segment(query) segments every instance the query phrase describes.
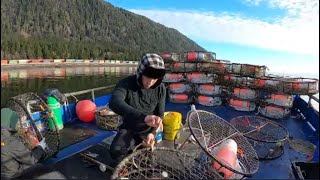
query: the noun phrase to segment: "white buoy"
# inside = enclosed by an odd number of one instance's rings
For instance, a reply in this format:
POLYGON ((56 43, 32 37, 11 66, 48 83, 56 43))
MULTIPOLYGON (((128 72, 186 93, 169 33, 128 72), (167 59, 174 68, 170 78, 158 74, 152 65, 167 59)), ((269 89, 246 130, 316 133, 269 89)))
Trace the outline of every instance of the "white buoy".
POLYGON ((162 177, 163 178, 168 178, 168 172, 164 171, 161 173, 162 177))

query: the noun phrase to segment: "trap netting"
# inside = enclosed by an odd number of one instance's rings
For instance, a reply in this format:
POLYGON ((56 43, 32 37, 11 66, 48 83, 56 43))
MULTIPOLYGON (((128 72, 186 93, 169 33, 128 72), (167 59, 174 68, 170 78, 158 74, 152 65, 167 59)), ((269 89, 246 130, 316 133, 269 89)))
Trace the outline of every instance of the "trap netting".
POLYGON ((212 161, 214 166, 218 171, 221 174, 226 178, 239 178, 240 175, 249 176, 253 174, 257 171, 259 167, 259 163, 257 155, 253 147, 243 135, 229 123, 220 117, 212 113, 206 111, 198 110, 191 110, 187 116, 187 121, 192 134, 194 138, 205 153, 213 159, 212 161))
POLYGON ((8 103, 8 107, 17 113, 19 117, 19 120, 16 127, 18 135, 21 140, 27 148, 27 149, 31 150, 37 146, 40 141, 44 138, 48 147, 44 150, 46 154, 44 158, 45 159, 57 153, 59 149, 60 141, 57 125, 53 119, 53 115, 51 111, 48 107, 46 103, 37 95, 33 93, 26 93, 11 98, 8 103))
POLYGON ((174 139, 174 142, 175 148, 186 153, 191 155, 195 157, 200 155, 200 154, 202 151, 198 144, 192 135, 190 130, 189 127, 183 127, 178 133, 177 138, 174 139))
POLYGON ((233 118, 230 122, 231 126, 232 125, 246 137, 252 139, 256 141, 271 143, 275 143, 279 142, 284 141, 289 137, 289 134, 287 130, 281 125, 280 124, 262 117, 256 116, 240 116, 233 118))
POLYGON ((118 130, 119 126, 122 124, 122 120, 121 116, 115 113, 107 106, 101 106, 103 107, 98 107, 95 113, 96 123, 99 128, 105 130, 118 130))
POLYGON ((314 154, 316 150, 317 146, 310 142, 305 140, 299 139, 288 138, 288 142, 290 147, 291 148, 296 151, 303 154, 307 155, 309 157, 313 157, 314 154))
POLYGON ((195 157, 177 150, 167 148, 163 147, 159 147, 152 151, 148 148, 138 150, 134 152, 124 159, 115 169, 111 178, 112 179, 223 179, 214 169, 210 161, 207 161, 207 159, 204 155, 200 157, 195 157))
POLYGON ((247 140, 252 144, 252 145, 256 152, 259 160, 272 160, 277 158, 281 156, 284 152, 284 142, 270 143, 265 142, 257 141, 250 139, 247 140))

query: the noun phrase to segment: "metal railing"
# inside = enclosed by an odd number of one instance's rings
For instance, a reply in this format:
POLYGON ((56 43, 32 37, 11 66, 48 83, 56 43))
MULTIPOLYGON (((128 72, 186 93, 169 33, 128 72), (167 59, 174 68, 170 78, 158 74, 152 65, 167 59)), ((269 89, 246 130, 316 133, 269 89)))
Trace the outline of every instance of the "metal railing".
POLYGON ((71 96, 75 98, 76 95, 80 95, 88 93, 92 92, 91 93, 91 95, 94 102, 95 96, 95 91, 103 90, 106 89, 110 89, 115 87, 115 85, 108 85, 110 86, 106 86, 95 88, 84 90, 73 92, 69 93, 65 93, 66 98, 67 97, 70 97, 71 96))
POLYGON ((313 100, 317 103, 318 103, 319 106, 319 98, 314 95, 309 95, 308 106, 308 107, 312 107, 317 111, 319 111, 319 107, 314 107, 312 104, 312 100, 313 100))
POLYGON ((311 96, 309 96, 309 103, 311 100, 312 99, 319 103, 319 98, 313 95, 311 96))

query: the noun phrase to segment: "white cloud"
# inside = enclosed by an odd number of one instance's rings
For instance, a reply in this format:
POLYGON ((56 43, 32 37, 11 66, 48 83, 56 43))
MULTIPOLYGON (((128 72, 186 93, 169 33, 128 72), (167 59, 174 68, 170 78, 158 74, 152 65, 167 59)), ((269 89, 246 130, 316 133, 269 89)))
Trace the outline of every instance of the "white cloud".
MULTIPOLYGON (((273 22, 267 22, 262 20, 245 17, 237 14, 225 13, 219 14, 212 12, 208 12, 169 10, 131 10, 132 12, 143 15, 168 27, 174 28, 194 40, 204 40, 210 42, 220 42, 237 44, 282 51, 319 56, 319 0, 291 0, 287 1, 279 0, 270 0, 266 2, 273 8, 280 8, 286 11, 287 15, 281 19, 277 19, 273 22)), ((253 5, 258 5, 264 0, 243 0, 253 5)))

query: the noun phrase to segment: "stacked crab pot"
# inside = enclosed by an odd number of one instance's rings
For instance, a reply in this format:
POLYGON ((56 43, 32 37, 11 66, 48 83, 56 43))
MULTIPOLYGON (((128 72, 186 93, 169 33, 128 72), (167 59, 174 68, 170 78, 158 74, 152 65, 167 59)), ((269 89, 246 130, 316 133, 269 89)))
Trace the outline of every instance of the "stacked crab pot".
POLYGON ((163 54, 162 57, 164 60, 167 73, 165 75, 163 81, 167 86, 169 99, 171 102, 178 103, 190 103, 193 101, 192 96, 192 88, 191 84, 187 83, 185 77, 186 77, 185 68, 188 69, 192 70, 193 68, 192 66, 188 67, 185 67, 185 63, 181 60, 181 56, 177 54, 173 53, 168 53, 170 54, 163 54))
POLYGON ((281 119, 287 117, 290 113, 293 105, 293 101, 294 95, 313 95, 318 93, 318 80, 316 79, 299 78, 281 77, 275 77, 267 76, 269 77, 259 78, 255 79, 254 87, 262 91, 262 96, 260 100, 259 106, 258 108, 260 113, 264 116, 275 119, 281 119))
POLYGON ((215 84, 216 74, 212 73, 214 72, 212 64, 215 60, 215 53, 198 51, 196 52, 186 52, 180 57, 174 53, 161 55, 164 59, 166 66, 167 70, 167 74, 165 75, 164 82, 168 83, 169 100, 174 103, 198 103, 207 106, 216 106, 222 104, 222 100, 220 96, 222 92, 221 86, 215 84))
POLYGON ((182 54, 171 53, 163 54, 162 56, 165 62, 167 72, 163 81, 167 84, 169 101, 176 103, 196 103, 207 106, 215 106, 222 105, 225 99, 223 94, 228 94, 227 101, 228 105, 239 111, 254 111, 256 110, 264 116, 277 119, 283 118, 289 115, 291 110, 294 95, 313 95, 319 92, 319 79, 296 78, 266 75, 267 66, 235 63, 225 60, 220 60, 216 59, 216 54, 212 52, 198 51, 186 52, 182 54))
POLYGON ((266 68, 265 66, 261 66, 245 64, 231 63, 227 68, 225 75, 220 79, 223 84, 228 87, 229 98, 227 99, 229 106, 233 107, 235 110, 242 111, 253 111, 256 109, 256 105, 259 94, 255 89, 250 88, 254 82, 254 78, 261 77, 265 76, 266 68))

